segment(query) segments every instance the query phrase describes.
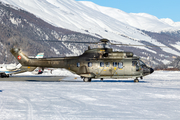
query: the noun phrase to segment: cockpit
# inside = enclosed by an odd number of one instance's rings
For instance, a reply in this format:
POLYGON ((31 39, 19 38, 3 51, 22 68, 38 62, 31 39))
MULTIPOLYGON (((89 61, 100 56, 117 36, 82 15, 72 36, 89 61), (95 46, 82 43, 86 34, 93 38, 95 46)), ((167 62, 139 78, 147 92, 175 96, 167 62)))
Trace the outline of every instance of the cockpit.
POLYGON ((154 70, 146 65, 143 61, 139 60, 133 60, 132 63, 132 67, 133 65, 136 69, 136 71, 144 70, 143 71, 143 75, 147 75, 153 73, 154 71, 154 70))
POLYGON ((146 65, 143 61, 139 60, 139 64, 142 68, 144 66, 145 68, 146 65))

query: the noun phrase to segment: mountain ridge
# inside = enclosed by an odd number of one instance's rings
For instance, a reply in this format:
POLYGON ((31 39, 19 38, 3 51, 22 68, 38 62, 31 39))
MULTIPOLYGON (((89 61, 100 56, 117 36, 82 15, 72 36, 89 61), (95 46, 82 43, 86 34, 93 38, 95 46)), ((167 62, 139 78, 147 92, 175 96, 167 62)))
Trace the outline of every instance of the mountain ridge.
MULTIPOLYGON (((179 30, 180 28, 180 22, 174 22, 173 20, 169 18, 165 18, 159 19, 155 16, 145 13, 127 13, 121 10, 116 8, 106 7, 100 6, 95 4, 95 3, 88 1, 78 1, 80 2, 87 6, 88 7, 89 7, 93 9, 101 12, 122 22, 137 28, 140 29, 153 32, 159 32, 172 29, 171 27, 174 27, 179 26, 173 30, 179 30), (163 29, 158 25, 161 29, 156 31, 157 30, 152 30, 155 28, 148 29, 147 25, 148 26, 154 26, 152 25, 144 24, 146 25, 141 24, 142 20, 140 20, 144 18, 149 19, 151 19, 155 21, 160 23, 158 24, 167 24, 167 26, 165 26, 170 28, 163 29), (136 21, 136 22, 127 22, 128 18, 131 18, 131 21, 134 17, 135 18, 134 21, 136 21), (139 21, 138 23, 136 19, 139 19, 140 23, 139 21), (143 18, 140 18, 141 17, 143 18)), ((155 25, 157 26, 157 24, 155 25)))

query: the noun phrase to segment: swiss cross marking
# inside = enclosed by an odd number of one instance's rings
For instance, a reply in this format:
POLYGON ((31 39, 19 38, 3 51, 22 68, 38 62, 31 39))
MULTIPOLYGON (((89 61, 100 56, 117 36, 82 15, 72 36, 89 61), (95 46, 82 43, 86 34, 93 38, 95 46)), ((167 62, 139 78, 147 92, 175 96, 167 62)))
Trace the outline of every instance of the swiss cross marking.
POLYGON ((16 57, 20 60, 21 58, 21 56, 16 57))

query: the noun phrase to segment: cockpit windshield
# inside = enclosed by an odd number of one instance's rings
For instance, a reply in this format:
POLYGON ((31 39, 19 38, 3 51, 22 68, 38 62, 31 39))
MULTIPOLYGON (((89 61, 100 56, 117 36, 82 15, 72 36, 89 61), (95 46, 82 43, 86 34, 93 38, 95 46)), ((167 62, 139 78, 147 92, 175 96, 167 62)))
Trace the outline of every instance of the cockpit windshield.
POLYGON ((146 64, 140 60, 133 60, 132 62, 132 66, 136 67, 136 71, 138 71, 142 69, 140 68, 145 68, 146 66, 146 64))
POLYGON ((146 64, 140 60, 139 61, 140 66, 146 66, 146 64))

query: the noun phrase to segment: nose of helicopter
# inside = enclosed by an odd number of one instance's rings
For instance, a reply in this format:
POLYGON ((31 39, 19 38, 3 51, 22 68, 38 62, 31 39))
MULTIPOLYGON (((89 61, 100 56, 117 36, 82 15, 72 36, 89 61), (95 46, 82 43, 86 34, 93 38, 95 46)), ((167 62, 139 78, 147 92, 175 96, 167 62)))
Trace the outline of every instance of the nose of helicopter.
POLYGON ((144 77, 146 75, 152 74, 154 71, 154 69, 149 67, 144 67, 143 69, 143 73, 144 77))
POLYGON ((154 69, 150 68, 150 74, 154 72, 154 69))

